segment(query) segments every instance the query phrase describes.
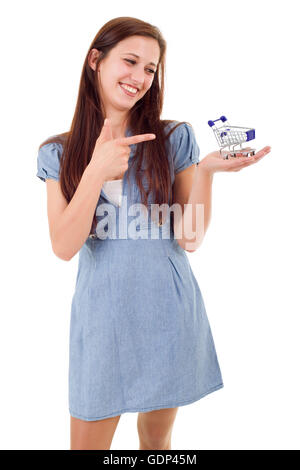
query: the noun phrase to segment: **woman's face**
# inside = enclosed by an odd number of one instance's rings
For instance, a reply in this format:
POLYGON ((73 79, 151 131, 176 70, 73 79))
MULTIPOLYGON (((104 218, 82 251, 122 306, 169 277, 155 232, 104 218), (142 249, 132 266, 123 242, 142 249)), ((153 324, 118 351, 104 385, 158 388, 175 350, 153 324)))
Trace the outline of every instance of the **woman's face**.
POLYGON ((113 108, 120 111, 125 111, 131 109, 137 101, 139 101, 151 87, 158 64, 160 53, 159 43, 155 39, 138 36, 132 36, 119 42, 100 63, 98 72, 101 97, 106 113, 113 108), (136 89, 135 93, 130 92, 128 93, 123 89, 121 84, 126 84, 136 89))

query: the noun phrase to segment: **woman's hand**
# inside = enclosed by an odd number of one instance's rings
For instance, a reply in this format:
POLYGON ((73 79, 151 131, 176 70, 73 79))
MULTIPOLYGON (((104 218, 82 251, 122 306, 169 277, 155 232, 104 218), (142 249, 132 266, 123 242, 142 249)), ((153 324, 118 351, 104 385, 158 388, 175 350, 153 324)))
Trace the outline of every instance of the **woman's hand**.
POLYGON ((92 156, 89 165, 97 174, 101 174, 104 181, 113 179, 128 169, 128 162, 131 151, 129 145, 136 144, 156 138, 156 135, 151 133, 135 135, 128 137, 122 137, 114 139, 113 136, 110 119, 106 118, 105 120, 99 136, 96 141, 92 156))
MULTIPOLYGON (((223 171, 239 171, 243 168, 250 165, 255 163, 261 159, 271 151, 271 146, 266 146, 258 152, 254 156, 248 157, 244 157, 240 156, 234 157, 230 157, 227 159, 223 159, 220 154, 220 151, 215 151, 210 153, 199 162, 199 166, 210 174, 223 171)), ((238 150, 236 150, 236 155, 239 155, 238 150)), ((250 147, 247 148, 242 150, 250 149, 250 147)))

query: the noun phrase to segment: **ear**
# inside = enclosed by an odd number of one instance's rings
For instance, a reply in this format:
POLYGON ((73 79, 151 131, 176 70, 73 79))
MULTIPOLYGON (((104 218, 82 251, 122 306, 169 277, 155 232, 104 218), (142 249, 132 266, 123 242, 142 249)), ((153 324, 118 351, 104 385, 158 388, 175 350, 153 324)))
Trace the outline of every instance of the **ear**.
POLYGON ((90 67, 91 67, 93 71, 96 71, 96 63, 99 57, 102 53, 102 52, 97 50, 96 48, 93 48, 89 51, 88 56, 88 63, 90 67))

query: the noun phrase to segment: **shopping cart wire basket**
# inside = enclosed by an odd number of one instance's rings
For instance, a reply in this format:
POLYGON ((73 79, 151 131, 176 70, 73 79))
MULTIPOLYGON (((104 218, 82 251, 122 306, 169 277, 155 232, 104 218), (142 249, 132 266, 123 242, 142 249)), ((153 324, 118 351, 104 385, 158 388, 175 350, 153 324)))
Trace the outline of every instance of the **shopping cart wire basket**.
POLYGON ((238 155, 247 156, 251 156, 255 154, 255 149, 249 147, 245 148, 242 147, 242 143, 250 141, 255 139, 255 129, 251 128, 235 126, 231 126, 225 116, 221 116, 220 118, 213 121, 212 120, 208 121, 208 125, 212 128, 220 148, 220 153, 222 157, 228 159, 228 157, 235 157, 238 155), (217 126, 215 123, 221 120, 221 126, 217 126), (234 148, 239 145, 240 146, 239 150, 234 148))

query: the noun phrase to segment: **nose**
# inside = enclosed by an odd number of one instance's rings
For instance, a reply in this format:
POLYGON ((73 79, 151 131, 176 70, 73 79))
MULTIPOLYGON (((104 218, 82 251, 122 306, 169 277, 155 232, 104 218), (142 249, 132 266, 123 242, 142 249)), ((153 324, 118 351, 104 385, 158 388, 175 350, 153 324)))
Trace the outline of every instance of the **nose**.
POLYGON ((138 87, 138 88, 142 88, 142 86, 144 82, 144 76, 145 72, 142 66, 140 67, 136 67, 136 68, 133 72, 132 70, 131 76, 132 84, 138 87))

